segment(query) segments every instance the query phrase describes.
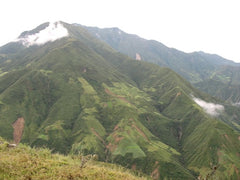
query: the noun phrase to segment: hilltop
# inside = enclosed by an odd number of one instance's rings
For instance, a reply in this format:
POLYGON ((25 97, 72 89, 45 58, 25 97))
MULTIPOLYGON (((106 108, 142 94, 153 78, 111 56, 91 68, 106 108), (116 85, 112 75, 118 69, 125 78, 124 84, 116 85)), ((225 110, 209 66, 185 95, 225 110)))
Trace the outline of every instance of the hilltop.
POLYGON ((70 156, 65 156, 58 154, 52 154, 50 150, 45 148, 31 148, 28 146, 21 144, 13 148, 8 146, 9 143, 4 140, 0 137, 0 179, 53 179, 91 179, 95 180, 120 179, 124 180, 128 179, 130 180, 151 179, 146 177, 138 177, 128 170, 122 167, 116 165, 112 165, 107 163, 103 163, 90 159, 82 166, 82 161, 83 157, 75 155, 70 156))

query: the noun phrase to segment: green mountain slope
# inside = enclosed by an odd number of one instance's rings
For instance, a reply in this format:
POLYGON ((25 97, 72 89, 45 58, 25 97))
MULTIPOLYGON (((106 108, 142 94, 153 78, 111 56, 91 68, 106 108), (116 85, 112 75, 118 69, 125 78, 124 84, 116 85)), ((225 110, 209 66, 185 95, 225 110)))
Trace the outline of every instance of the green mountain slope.
MULTIPOLYGON (((199 176, 204 177, 208 176, 217 177, 235 177, 239 176, 238 170, 240 166, 238 159, 238 155, 240 147, 239 134, 229 126, 236 127, 240 123, 231 124, 229 111, 224 112, 218 117, 209 115, 195 102, 193 96, 208 102, 221 103, 195 89, 186 81, 170 69, 161 67, 145 62, 137 61, 117 52, 104 43, 94 37, 84 28, 63 23, 64 27, 68 29, 69 36, 40 46, 23 47, 19 42, 14 44, 19 47, 15 51, 1 50, 2 58, 0 66, 2 73, 0 80, 0 135, 8 139, 13 139, 17 144, 20 140, 33 146, 46 146, 56 152, 85 155, 92 154, 98 154, 100 160, 109 162, 118 163, 134 170, 139 170, 149 175, 155 179, 193 179, 199 176)), ((38 28, 30 32, 39 32, 38 28)))
POLYGON ((240 102, 240 81, 239 83, 240 75, 240 68, 238 67, 224 66, 214 73, 210 79, 208 80, 194 84, 197 88, 210 94, 221 99, 226 100, 230 102, 234 102, 236 103, 240 102))
POLYGON ((187 53, 182 52, 175 49, 166 47, 166 46, 159 42, 151 40, 146 40, 135 35, 129 34, 126 33, 117 28, 108 28, 102 29, 94 27, 84 27, 96 37, 102 40, 118 51, 127 55, 135 59, 151 62, 157 64, 161 66, 170 68, 181 75, 190 82, 196 84, 196 87, 203 91, 204 91, 224 100, 230 99, 233 102, 238 102, 240 95, 238 91, 239 87, 230 83, 229 85, 229 80, 232 80, 236 82, 240 81, 239 75, 233 76, 228 73, 233 72, 240 72, 235 70, 239 68, 239 64, 228 60, 221 57, 217 55, 209 54, 201 52, 187 53), (219 80, 213 84, 217 84, 217 86, 213 86, 208 81, 216 78, 219 80), (219 86, 221 87, 224 82, 224 90, 219 90, 219 86), (216 90, 219 93, 215 94, 216 90))

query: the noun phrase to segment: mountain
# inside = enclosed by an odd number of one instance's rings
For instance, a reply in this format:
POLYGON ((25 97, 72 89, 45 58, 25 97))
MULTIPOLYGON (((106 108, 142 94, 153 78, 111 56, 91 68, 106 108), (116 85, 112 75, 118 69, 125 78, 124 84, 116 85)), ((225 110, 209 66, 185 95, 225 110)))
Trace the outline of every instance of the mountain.
MULTIPOLYGON (((132 58, 145 61, 154 63, 159 65, 163 67, 168 67, 178 73, 201 90, 202 90, 224 100, 228 100, 234 102, 239 102, 240 95, 239 90, 239 83, 237 85, 229 85, 226 80, 231 81, 232 77, 228 70, 236 69, 240 69, 240 64, 223 58, 217 55, 201 52, 185 53, 173 48, 170 48, 159 42, 152 40, 146 40, 137 36, 138 35, 128 34, 117 28, 108 28, 102 29, 95 27, 90 27, 82 26, 87 29, 96 37, 101 40, 102 40, 118 51, 127 55, 132 58), (211 86, 211 81, 213 80, 219 85, 215 86, 211 86), (219 90, 218 87, 223 85, 221 84, 225 84, 224 90, 219 90), (216 82, 214 77, 217 77, 217 76, 221 77, 216 82), (215 91, 219 91, 216 95, 215 91)), ((238 75, 234 77, 236 81, 234 82, 239 82, 240 76, 238 75)))
POLYGON ((240 165, 239 156, 240 142, 239 109, 216 99, 195 89, 191 84, 169 68, 161 67, 147 62, 137 61, 112 49, 109 45, 96 38, 83 27, 62 22, 58 22, 54 24, 46 23, 33 30, 21 34, 18 41, 10 43, 0 48, 1 55, 0 98, 0 136, 9 139, 14 139, 15 143, 23 142, 36 147, 46 146, 56 152, 67 154, 78 154, 82 155, 97 154, 102 161, 120 164, 133 170, 137 170, 149 175, 154 179, 181 179, 210 178, 238 178, 240 165), (55 33, 59 34, 53 38, 44 35, 55 33))

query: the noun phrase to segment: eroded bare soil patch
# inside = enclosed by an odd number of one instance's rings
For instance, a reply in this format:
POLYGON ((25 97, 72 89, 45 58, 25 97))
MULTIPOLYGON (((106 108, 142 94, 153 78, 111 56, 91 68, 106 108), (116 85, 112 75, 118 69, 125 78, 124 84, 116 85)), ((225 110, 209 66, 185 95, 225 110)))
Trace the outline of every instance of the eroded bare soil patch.
POLYGON ((13 136, 14 141, 17 145, 21 140, 24 128, 24 125, 25 121, 23 117, 21 117, 17 119, 12 125, 13 129, 14 129, 13 136))

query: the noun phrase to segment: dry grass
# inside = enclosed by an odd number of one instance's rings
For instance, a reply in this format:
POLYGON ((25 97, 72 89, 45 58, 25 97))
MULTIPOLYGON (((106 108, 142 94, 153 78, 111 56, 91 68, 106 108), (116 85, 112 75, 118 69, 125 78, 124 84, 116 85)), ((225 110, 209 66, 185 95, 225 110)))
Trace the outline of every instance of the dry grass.
POLYGON ((11 148, 7 147, 7 143, 0 138, 0 179, 16 179, 20 180, 31 179, 38 180, 53 179, 51 180, 60 179, 74 179, 98 180, 102 179, 106 180, 119 179, 129 180, 146 179, 145 177, 138 177, 128 170, 127 170, 122 167, 99 162, 91 160, 87 162, 84 168, 81 168, 81 161, 79 156, 65 156, 58 154, 51 154, 50 150, 41 148, 38 149, 29 147, 21 144, 15 148, 11 148))

